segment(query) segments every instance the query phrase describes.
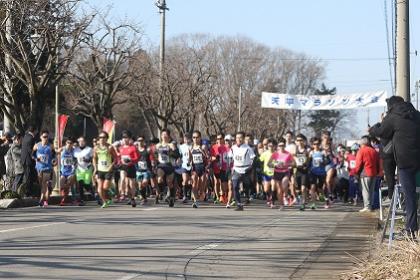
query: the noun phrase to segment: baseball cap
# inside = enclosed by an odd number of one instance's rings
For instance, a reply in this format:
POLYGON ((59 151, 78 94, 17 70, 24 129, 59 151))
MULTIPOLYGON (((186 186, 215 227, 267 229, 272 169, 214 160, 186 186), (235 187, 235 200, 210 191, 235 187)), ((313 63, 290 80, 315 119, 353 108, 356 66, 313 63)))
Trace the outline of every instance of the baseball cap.
POLYGON ((224 139, 225 140, 232 141, 233 139, 233 137, 229 134, 227 134, 224 139))

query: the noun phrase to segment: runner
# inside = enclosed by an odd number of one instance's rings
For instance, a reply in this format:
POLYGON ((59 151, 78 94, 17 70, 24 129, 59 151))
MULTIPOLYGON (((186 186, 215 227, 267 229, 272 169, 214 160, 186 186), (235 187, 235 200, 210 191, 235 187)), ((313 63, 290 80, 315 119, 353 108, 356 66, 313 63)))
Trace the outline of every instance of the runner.
POLYGON ((231 147, 230 158, 233 159, 232 187, 235 201, 237 206, 236 205, 235 211, 241 211, 244 209, 241 202, 240 187, 240 183, 242 183, 245 190, 249 189, 252 182, 251 179, 250 174, 252 170, 253 161, 255 157, 253 149, 244 143, 245 136, 244 132, 236 132, 236 143, 231 147))
POLYGON ((294 176, 297 187, 300 188, 301 192, 300 210, 302 211, 305 210, 307 199, 307 194, 308 190, 307 189, 309 185, 308 171, 309 163, 309 154, 308 150, 306 146, 306 137, 302 134, 298 134, 296 138, 297 147, 296 148, 296 153, 294 157, 296 165, 294 171, 294 176))
POLYGON ((282 210, 285 204, 285 203, 290 181, 290 171, 292 166, 294 162, 293 157, 290 153, 285 150, 286 142, 284 138, 281 138, 278 143, 277 150, 272 154, 267 166, 274 168, 274 174, 273 179, 274 179, 277 191, 277 196, 280 206, 279 210, 282 210))
POLYGON ((194 131, 192 136, 193 142, 192 147, 190 151, 190 160, 192 164, 192 197, 193 201, 192 208, 198 208, 199 192, 203 192, 204 190, 203 184, 205 184, 206 169, 207 161, 207 155, 202 146, 201 139, 201 133, 198 131, 194 131))
MULTIPOLYGON (((297 147, 294 140, 294 133, 290 130, 286 132, 285 137, 286 143, 285 150, 290 153, 294 158, 295 156, 297 147)), ((296 184, 295 177, 291 175, 290 182, 290 190, 291 196, 287 203, 288 205, 292 205, 296 203, 297 199, 296 189, 297 185, 296 184)))
POLYGON ((351 146, 351 152, 352 153, 347 156, 347 160, 350 178, 349 176, 349 202, 356 206, 358 201, 361 197, 358 179, 357 177, 356 162, 356 156, 359 149, 359 145, 356 143, 351 146))
POLYGON ((192 143, 191 134, 189 133, 185 133, 183 139, 184 143, 183 144, 179 146, 179 151, 181 155, 181 162, 182 184, 182 189, 183 197, 182 202, 187 204, 188 200, 188 193, 192 191, 191 178, 191 169, 190 152, 192 147, 192 143))
POLYGON ((36 161, 36 169, 38 176, 38 180, 41 187, 41 193, 39 205, 41 207, 47 208, 49 199, 51 184, 53 168, 53 164, 55 164, 55 160, 54 158, 55 154, 54 147, 49 142, 49 131, 45 130, 41 132, 41 141, 34 146, 33 151, 35 156, 34 160, 36 161))
POLYGON ((132 144, 131 133, 128 131, 123 131, 121 145, 118 151, 120 167, 120 183, 126 186, 120 188, 124 190, 127 189, 130 197, 130 201, 131 202, 127 203, 133 207, 136 207, 136 194, 137 190, 136 177, 136 166, 139 159, 139 155, 136 147, 132 144))
POLYGON ((93 187, 93 180, 92 182, 93 172, 92 162, 93 154, 93 149, 87 146, 85 138, 83 136, 78 138, 78 142, 79 146, 75 149, 74 154, 77 160, 76 177, 80 199, 79 206, 84 206, 85 204, 84 199, 85 201, 84 190, 86 189, 91 191, 92 195, 94 195, 95 191, 93 187))
POLYGON ((273 178, 274 174, 274 168, 270 167, 268 164, 271 158, 271 157, 275 150, 275 146, 277 146, 277 143, 272 139, 267 139, 267 150, 260 155, 260 162, 261 160, 263 166, 262 175, 263 179, 264 191, 266 196, 267 204, 270 208, 274 208, 273 200, 273 196, 272 192, 274 191, 276 186, 275 182, 273 178))
POLYGON ((212 168, 214 175, 214 188, 215 188, 214 192, 216 196, 216 201, 226 204, 228 203, 228 176, 227 178, 228 163, 227 161, 229 149, 226 145, 225 140, 224 141, 225 136, 222 132, 216 136, 216 144, 213 145, 210 152, 211 156, 212 164, 212 168))
POLYGON ((93 161, 94 173, 97 177, 98 193, 103 203, 101 208, 105 208, 112 204, 112 198, 108 196, 109 187, 113 178, 113 168, 118 158, 117 154, 113 146, 107 143, 108 138, 108 134, 105 132, 100 132, 99 139, 97 145, 94 149, 93 154, 93 161))
POLYGON ((325 156, 325 169, 326 173, 325 186, 324 195, 325 193, 326 203, 325 208, 330 208, 334 200, 334 196, 333 195, 335 190, 336 164, 336 159, 331 147, 329 144, 326 144, 323 151, 325 156))
MULTIPOLYGON (((59 150, 60 160, 60 191, 62 198, 61 203, 60 201, 60 206, 64 206, 68 202, 68 198, 69 192, 74 186, 76 182, 75 173, 75 164, 76 164, 74 151, 73 144, 73 140, 69 139, 64 140, 65 146, 59 150)), ((76 195, 72 192, 74 197, 76 195)))
POLYGON ((310 175, 311 191, 310 189, 312 205, 311 203, 311 209, 314 210, 316 209, 315 201, 317 197, 318 193, 318 189, 323 189, 325 184, 326 173, 325 166, 325 161, 326 161, 324 152, 320 148, 320 140, 316 137, 312 139, 312 149, 309 156, 309 161, 310 165, 309 169, 310 171, 310 175))
POLYGON ((147 188, 150 182, 151 177, 151 167, 152 169, 151 162, 152 158, 146 146, 144 136, 139 136, 137 140, 137 150, 139 155, 139 159, 136 166, 136 177, 140 191, 140 194, 142 198, 141 205, 145 205, 147 202, 147 188))
POLYGON ((158 187, 162 190, 167 186, 169 190, 169 197, 167 197, 167 200, 169 207, 174 207, 175 201, 176 190, 173 185, 174 175, 174 168, 173 161, 179 158, 179 153, 176 147, 171 141, 170 134, 170 130, 164 129, 161 133, 161 142, 156 145, 155 151, 155 155, 154 160, 157 156, 157 170, 156 170, 158 182, 158 187))
POLYGON ((233 199, 233 192, 232 177, 233 159, 230 157, 233 138, 230 134, 228 134, 224 137, 227 154, 226 162, 227 168, 226 175, 228 182, 228 196, 227 201, 226 208, 231 208, 231 206, 235 206, 236 204, 234 200, 233 199))

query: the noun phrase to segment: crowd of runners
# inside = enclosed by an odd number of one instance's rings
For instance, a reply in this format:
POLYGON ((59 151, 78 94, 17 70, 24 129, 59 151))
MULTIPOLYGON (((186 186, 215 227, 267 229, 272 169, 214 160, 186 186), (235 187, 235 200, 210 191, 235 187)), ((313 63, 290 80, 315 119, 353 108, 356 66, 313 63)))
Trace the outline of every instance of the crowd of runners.
POLYGON ((94 195, 99 205, 105 208, 116 202, 123 203, 136 207, 139 201, 141 205, 166 203, 173 208, 176 202, 190 205, 194 208, 199 208, 201 203, 220 204, 239 211, 256 199, 264 201, 268 207, 281 209, 295 205, 301 210, 308 208, 314 210, 321 205, 329 209, 335 201, 339 200, 354 204, 363 199, 358 184, 359 175, 362 167, 356 156, 359 149, 358 143, 348 147, 341 145, 333 145, 331 135, 327 132, 323 132, 320 138, 314 137, 309 139, 303 134, 295 135, 290 131, 279 139, 265 138, 260 141, 241 131, 232 136, 219 133, 212 143, 204 139, 199 131, 195 131, 191 134, 186 133, 178 142, 172 138, 169 130, 163 130, 159 139, 148 141, 142 136, 134 138, 128 130, 121 133, 121 140, 108 144, 109 135, 103 131, 93 141, 93 147, 89 147, 84 137, 73 140, 68 138, 63 141, 62 147, 56 149, 48 140, 50 136, 46 130, 40 133, 41 141, 34 146, 33 152, 39 183, 41 187, 40 207, 47 207, 52 188, 51 182, 55 163, 60 162, 60 193, 62 197, 60 205, 76 204, 80 206, 85 205, 87 193, 94 195))

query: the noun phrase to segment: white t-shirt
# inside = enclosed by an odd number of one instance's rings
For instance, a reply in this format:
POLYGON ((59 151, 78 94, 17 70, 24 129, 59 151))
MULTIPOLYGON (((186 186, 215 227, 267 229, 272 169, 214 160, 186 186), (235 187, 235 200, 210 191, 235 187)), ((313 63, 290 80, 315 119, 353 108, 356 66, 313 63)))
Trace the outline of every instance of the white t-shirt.
POLYGON ((180 145, 179 148, 179 153, 181 154, 182 160, 182 168, 187 169, 185 170, 189 170, 191 169, 191 165, 189 166, 187 165, 189 161, 190 153, 190 151, 192 146, 193 145, 184 143, 185 144, 180 145))
POLYGON ((77 160, 77 165, 78 169, 83 170, 87 170, 91 165, 92 164, 93 150, 91 147, 86 146, 84 149, 79 148, 81 147, 76 147, 74 153, 74 154, 77 160))
POLYGON ((296 144, 292 143, 288 143, 290 144, 286 144, 285 149, 288 152, 293 155, 296 155, 297 148, 296 144))
POLYGON ((233 170, 238 173, 243 174, 252 166, 255 155, 254 151, 251 147, 246 144, 242 144, 239 148, 236 144, 231 147, 231 150, 229 156, 233 161, 233 170))

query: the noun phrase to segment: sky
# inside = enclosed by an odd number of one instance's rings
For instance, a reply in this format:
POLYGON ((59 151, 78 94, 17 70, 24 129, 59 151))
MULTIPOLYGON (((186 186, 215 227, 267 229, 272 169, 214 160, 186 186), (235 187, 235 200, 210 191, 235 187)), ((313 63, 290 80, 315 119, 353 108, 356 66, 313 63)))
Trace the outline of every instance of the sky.
MULTIPOLYGON (((243 35, 271 47, 281 47, 324 60, 326 64, 326 87, 336 87, 339 94, 385 90, 391 95, 390 68, 388 62, 385 11, 387 10, 389 35, 391 35, 392 0, 224 0, 165 0, 169 10, 166 14, 166 34, 167 38, 184 33, 208 33, 214 35, 243 35)), ((111 5, 110 16, 117 21, 127 19, 140 24, 144 29, 146 43, 159 45, 160 31, 160 20, 158 10, 154 0, 86 0, 87 5, 103 9, 111 5)), ((411 93, 415 93, 415 81, 420 79, 420 1, 416 0, 410 2, 411 93), (414 54, 418 49, 419 55, 414 54)), ((354 112, 359 130, 364 132, 368 118, 372 124, 378 120, 383 108, 369 110, 363 109, 354 112)))

